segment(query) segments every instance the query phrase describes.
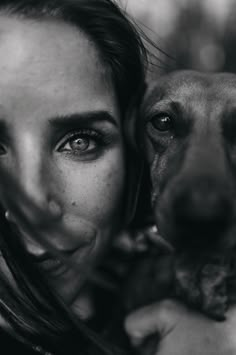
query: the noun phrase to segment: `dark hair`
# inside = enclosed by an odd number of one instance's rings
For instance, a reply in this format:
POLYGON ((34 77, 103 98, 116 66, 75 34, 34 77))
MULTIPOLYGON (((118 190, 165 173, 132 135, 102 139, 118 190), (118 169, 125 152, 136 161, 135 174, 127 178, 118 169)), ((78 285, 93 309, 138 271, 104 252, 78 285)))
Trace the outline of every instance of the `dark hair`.
POLYGON ((73 25, 83 30, 95 43, 105 63, 110 68, 115 85, 120 106, 123 112, 126 110, 127 106, 139 87, 143 85, 145 73, 146 52, 136 28, 118 6, 112 0, 19 0, 5 0, 0 2, 0 11, 5 8, 7 13, 28 18, 40 19, 45 18, 54 18, 73 25))
MULTIPOLYGON (((1 280, 0 297, 0 310, 1 314, 14 330, 14 335, 23 342, 31 346, 38 343, 50 351, 54 351, 58 354, 95 354, 99 350, 106 353, 106 347, 99 339, 71 314, 44 283, 40 276, 35 277, 37 271, 28 262, 27 258, 18 238, 14 238, 14 234, 6 221, 3 212, 0 213, 1 229, 0 247, 6 263, 13 276, 19 291, 15 292, 12 288, 4 274, 0 275, 1 280)), ((13 16, 38 20, 55 18, 82 29, 94 41, 105 63, 110 70, 113 78, 119 103, 123 117, 133 99, 144 85, 145 77, 145 64, 146 58, 144 46, 134 26, 127 18, 120 8, 111 0, 2 0, 0 4, 0 12, 13 16)))

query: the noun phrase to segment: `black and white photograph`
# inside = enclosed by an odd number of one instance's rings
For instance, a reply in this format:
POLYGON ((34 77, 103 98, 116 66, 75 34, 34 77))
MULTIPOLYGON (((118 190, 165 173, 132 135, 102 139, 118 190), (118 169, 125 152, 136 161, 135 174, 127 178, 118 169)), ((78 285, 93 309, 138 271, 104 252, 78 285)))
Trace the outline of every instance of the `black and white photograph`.
POLYGON ((0 0, 0 355, 236 355, 236 0, 0 0))

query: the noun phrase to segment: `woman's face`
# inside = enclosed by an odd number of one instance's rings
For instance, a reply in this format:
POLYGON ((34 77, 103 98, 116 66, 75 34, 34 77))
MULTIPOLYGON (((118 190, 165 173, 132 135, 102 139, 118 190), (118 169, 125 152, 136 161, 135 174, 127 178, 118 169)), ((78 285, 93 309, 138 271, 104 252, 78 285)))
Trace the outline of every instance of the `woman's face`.
POLYGON ((46 210, 51 206, 57 212, 58 218, 53 219, 52 224, 54 231, 52 243, 64 256, 68 256, 79 266, 75 271, 49 256, 45 247, 40 245, 18 225, 25 247, 53 286, 69 304, 77 295, 85 277, 84 268, 90 269, 112 235, 116 232, 120 225, 125 175, 125 166, 122 133, 119 110, 110 73, 104 65, 94 44, 83 32, 62 22, 25 20, 1 15, 0 23, 0 164, 16 177, 23 191, 40 207, 46 210), (65 228, 72 233, 61 233, 65 228))

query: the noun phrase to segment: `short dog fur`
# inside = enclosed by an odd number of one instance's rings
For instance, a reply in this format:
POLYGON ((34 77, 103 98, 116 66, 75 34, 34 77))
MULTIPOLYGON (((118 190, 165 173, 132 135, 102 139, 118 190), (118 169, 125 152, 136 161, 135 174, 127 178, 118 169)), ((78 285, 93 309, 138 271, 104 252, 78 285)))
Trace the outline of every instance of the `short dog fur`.
POLYGON ((156 253, 154 249, 140 262, 129 285, 130 296, 132 308, 169 296, 178 297, 216 319, 223 319, 229 303, 234 302, 236 293, 235 287, 236 271, 235 267, 236 245, 236 127, 236 75, 227 73, 207 74, 191 71, 177 71, 157 78, 146 90, 138 115, 138 143, 144 154, 149 167, 152 186, 152 203, 155 221, 160 235, 173 245, 175 253, 156 253))

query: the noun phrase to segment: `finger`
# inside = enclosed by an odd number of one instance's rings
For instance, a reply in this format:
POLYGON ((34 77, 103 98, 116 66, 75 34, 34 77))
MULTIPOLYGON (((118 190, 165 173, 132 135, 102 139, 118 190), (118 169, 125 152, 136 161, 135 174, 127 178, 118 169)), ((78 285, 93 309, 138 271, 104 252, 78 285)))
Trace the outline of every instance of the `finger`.
POLYGON ((152 225, 144 230, 144 233, 149 242, 154 243, 156 247, 157 247, 168 252, 174 252, 174 249, 172 245, 164 238, 160 235, 156 226, 157 225, 152 225))
POLYGON ((143 253, 147 252, 150 248, 154 246, 158 250, 165 251, 169 253, 173 253, 174 249, 169 242, 159 235, 155 226, 150 226, 143 229, 138 230, 132 233, 124 232, 120 235, 116 239, 114 243, 114 247, 124 252, 129 254, 136 253, 143 253))
POLYGON ((127 231, 123 231, 114 239, 113 244, 113 246, 115 249, 127 254, 131 254, 134 253, 136 246, 136 242, 132 235, 127 231))
POLYGON ((185 310, 183 306, 178 303, 171 300, 167 300, 160 302, 149 305, 132 313, 126 318, 125 323, 125 329, 133 345, 137 346, 141 345, 145 338, 155 333, 156 333, 162 338, 166 336, 175 327, 178 322, 178 320, 185 310))

